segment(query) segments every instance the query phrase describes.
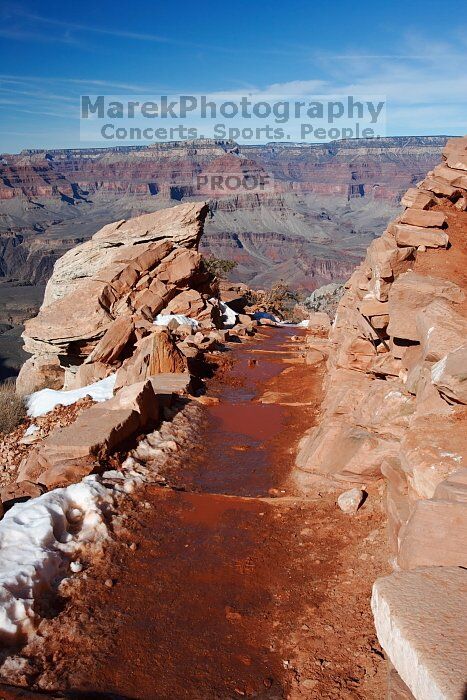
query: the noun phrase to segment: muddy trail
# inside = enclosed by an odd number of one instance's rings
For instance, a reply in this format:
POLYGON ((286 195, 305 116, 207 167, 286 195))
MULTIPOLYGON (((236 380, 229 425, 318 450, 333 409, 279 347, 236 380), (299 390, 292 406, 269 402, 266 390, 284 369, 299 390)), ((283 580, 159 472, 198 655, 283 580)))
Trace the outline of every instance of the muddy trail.
MULTIPOLYGON (((243 697, 265 698, 384 698, 385 666, 375 635, 369 605, 371 583, 386 567, 381 495, 373 488, 363 509, 351 520, 335 507, 335 495, 317 493, 304 499, 294 488, 293 471, 297 443, 305 430, 320 418, 321 373, 304 365, 299 343, 290 341, 296 329, 269 329, 249 343, 235 346, 208 385, 208 395, 219 401, 200 408, 196 443, 181 446, 174 466, 168 462, 164 475, 170 488, 150 485, 128 498, 128 507, 103 558, 74 578, 59 607, 41 625, 39 637, 19 653, 17 683, 49 697, 220 700, 243 697)), ((18 691, 4 689, 3 697, 18 697, 18 691)))

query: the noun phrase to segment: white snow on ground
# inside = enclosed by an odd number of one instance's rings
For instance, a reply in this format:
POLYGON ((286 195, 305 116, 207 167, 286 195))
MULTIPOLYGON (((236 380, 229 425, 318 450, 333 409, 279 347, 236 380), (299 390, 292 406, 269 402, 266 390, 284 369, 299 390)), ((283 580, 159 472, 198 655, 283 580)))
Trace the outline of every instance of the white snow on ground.
POLYGON ((105 401, 112 398, 116 379, 116 373, 87 386, 73 390, 60 390, 44 389, 33 393, 26 397, 27 412, 28 416, 34 418, 44 415, 55 408, 58 405, 68 406, 89 395, 94 401, 99 402, 105 401))
POLYGON ((307 328, 309 325, 310 321, 306 319, 304 320, 302 320, 299 324, 298 322, 297 327, 302 327, 307 328))
POLYGON ((43 594, 56 578, 65 575, 71 559, 76 559, 85 543, 98 544, 109 536, 102 511, 113 504, 112 492, 101 484, 95 476, 88 476, 79 483, 64 488, 56 489, 24 503, 15 504, 4 516, 0 523, 0 636, 12 639, 26 635, 34 629, 34 600, 43 594))
POLYGON ((219 303, 219 308, 222 314, 221 319, 224 326, 228 327, 232 327, 236 324, 237 320, 237 314, 225 303, 219 300, 218 305, 219 303))
POLYGON ((199 322, 196 320, 181 314, 160 314, 156 316, 153 322, 154 325, 163 326, 167 326, 173 319, 180 325, 187 325, 195 329, 199 328, 199 322))
POLYGON ((32 435, 38 431, 39 431, 39 427, 37 425, 33 424, 31 424, 26 430, 24 433, 24 437, 32 435))

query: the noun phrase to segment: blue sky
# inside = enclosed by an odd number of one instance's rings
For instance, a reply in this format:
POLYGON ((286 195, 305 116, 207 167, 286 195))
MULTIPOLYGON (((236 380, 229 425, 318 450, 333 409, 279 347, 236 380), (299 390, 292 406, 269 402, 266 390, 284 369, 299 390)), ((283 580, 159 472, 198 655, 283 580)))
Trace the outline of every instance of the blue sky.
POLYGON ((14 152, 27 147, 79 147, 79 95, 84 93, 121 94, 141 94, 261 91, 325 94, 385 94, 387 98, 387 135, 438 134, 462 134, 466 132, 467 96, 467 22, 460 12, 446 12, 433 0, 380 3, 334 1, 323 4, 298 0, 269 0, 265 2, 237 0, 229 5, 211 1, 164 3, 153 1, 127 2, 48 0, 44 2, 2 2, 0 12, 1 69, 0 74, 0 152, 14 152))

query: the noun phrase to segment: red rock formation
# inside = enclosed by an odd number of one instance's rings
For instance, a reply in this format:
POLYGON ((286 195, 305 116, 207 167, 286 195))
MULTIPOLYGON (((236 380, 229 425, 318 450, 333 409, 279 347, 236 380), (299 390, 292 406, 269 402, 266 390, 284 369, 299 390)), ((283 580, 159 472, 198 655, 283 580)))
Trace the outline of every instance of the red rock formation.
MULTIPOLYGON (((329 483, 354 483, 363 487, 371 480, 385 478, 390 543, 395 567, 408 571, 423 567, 443 567, 448 581, 452 567, 467 567, 467 396, 465 391, 467 339, 467 137, 447 142, 442 162, 402 198, 407 210, 369 247, 366 258, 349 280, 330 335, 328 370, 322 424, 303 439, 298 459, 299 481, 307 488, 324 479, 329 483)), ((455 648, 447 659, 437 659, 439 649, 431 644, 431 629, 420 630, 410 638, 411 616, 404 590, 411 577, 400 577, 400 596, 386 594, 386 578, 375 584, 373 607, 381 643, 416 698, 455 697, 449 691, 436 695, 434 688, 449 688, 453 680, 448 668, 456 668, 455 648), (403 659, 409 657, 415 661, 407 666, 403 659)), ((450 606, 446 599, 444 609, 431 611, 434 616, 443 616, 450 606)), ((316 344, 311 336, 309 346, 316 344)))
MULTIPOLYGON (((210 299, 215 293, 211 275, 205 269, 197 248, 207 210, 205 203, 182 205, 156 213, 107 225, 89 241, 71 250, 57 262, 52 277, 47 286, 43 304, 38 315, 25 323, 25 349, 34 356, 23 365, 17 384, 24 391, 31 392, 47 383, 46 373, 53 367, 53 377, 56 382, 58 357, 66 387, 71 388, 95 381, 125 365, 126 373, 137 376, 130 384, 156 372, 183 370, 180 364, 170 359, 170 352, 159 353, 157 364, 151 353, 147 372, 143 372, 141 355, 143 339, 159 330, 150 323, 159 312, 178 312, 176 302, 185 310, 187 294, 196 295, 196 304, 189 307, 193 317, 206 324, 220 316, 210 299), (138 364, 139 369, 128 369, 131 362, 138 364)), ((167 343, 174 344, 168 336, 167 343)))
POLYGON ((269 144, 265 146, 238 146, 234 143, 208 140, 192 142, 176 142, 138 147, 123 147, 116 149, 76 149, 41 151, 24 151, 19 155, 3 155, 4 163, 0 171, 4 186, 0 187, 0 199, 18 196, 48 196, 73 195, 79 191, 90 195, 102 189, 114 193, 156 194, 162 192, 167 196, 171 195, 170 189, 193 187, 196 176, 202 173, 245 172, 264 171, 272 175, 280 189, 319 193, 332 196, 336 195, 395 199, 413 182, 420 178, 436 161, 440 149, 446 141, 446 137, 413 137, 403 138, 390 137, 378 139, 360 139, 321 144, 269 144))

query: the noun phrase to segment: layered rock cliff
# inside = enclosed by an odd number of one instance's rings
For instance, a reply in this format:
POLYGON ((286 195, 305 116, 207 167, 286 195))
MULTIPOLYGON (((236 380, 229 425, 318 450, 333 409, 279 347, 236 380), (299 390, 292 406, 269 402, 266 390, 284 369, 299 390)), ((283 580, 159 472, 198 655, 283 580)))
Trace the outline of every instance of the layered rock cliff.
POLYGON ((239 145, 231 141, 200 140, 193 142, 172 142, 149 146, 100 149, 76 149, 23 151, 20 155, 2 155, 0 198, 52 196, 77 198, 91 196, 100 190, 120 193, 177 195, 176 188, 193 188, 195 176, 203 173, 236 172, 239 158, 243 160, 242 170, 261 169, 271 174, 284 191, 288 189, 332 195, 363 196, 396 199, 410 183, 411 178, 421 175, 437 157, 446 140, 444 136, 428 137, 391 137, 376 139, 345 140, 322 144, 297 144, 239 145))
POLYGON ((239 265, 234 278, 259 288, 283 277, 293 286, 311 290, 331 280, 342 281, 362 256, 376 229, 396 211, 401 194, 437 161, 446 137, 413 137, 347 141, 312 145, 271 144, 263 146, 239 146, 232 142, 203 141, 162 144, 146 147, 25 151, 18 155, 4 154, 0 159, 0 232, 6 233, 6 244, 0 252, 0 278, 35 284, 47 282, 56 259, 69 249, 92 235, 108 221, 135 216, 196 198, 209 198, 211 212, 206 225, 205 248, 212 255, 221 256, 223 246, 218 237, 227 235, 237 247, 240 239, 239 265), (253 194, 232 191, 212 183, 196 188, 196 177, 230 173, 250 174, 266 173, 269 179, 267 191, 253 194), (273 247, 277 236, 284 236, 294 249, 300 246, 300 252, 288 266, 290 249, 285 245, 270 257, 260 242, 268 236, 273 247), (328 275, 320 275, 319 267, 329 262, 328 275), (300 270, 300 260, 306 261, 307 271, 300 270), (246 233, 251 237, 247 241, 240 237, 246 233))
MULTIPOLYGON (((401 199, 406 209, 368 249, 366 258, 349 279, 330 334, 326 390, 321 423, 303 439, 297 462, 301 486, 313 489, 317 483, 348 484, 364 488, 368 482, 384 478, 389 539, 394 567, 402 573, 375 583, 373 602, 376 627, 383 647, 415 698, 461 698, 462 678, 456 678, 459 657, 441 641, 442 635, 456 637, 456 609, 451 596, 461 594, 459 586, 465 585, 465 572, 455 567, 467 567, 467 341, 467 138, 449 140, 443 152, 443 161, 401 199), (414 593, 417 587, 421 595, 433 595, 433 606, 427 611, 414 593), (437 645, 447 653, 447 658, 436 659, 437 645), (440 620, 427 629, 427 618, 440 620), (432 567, 443 567, 432 575, 432 567)), ((309 348, 323 350, 323 344, 309 336, 309 348)))

